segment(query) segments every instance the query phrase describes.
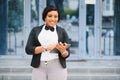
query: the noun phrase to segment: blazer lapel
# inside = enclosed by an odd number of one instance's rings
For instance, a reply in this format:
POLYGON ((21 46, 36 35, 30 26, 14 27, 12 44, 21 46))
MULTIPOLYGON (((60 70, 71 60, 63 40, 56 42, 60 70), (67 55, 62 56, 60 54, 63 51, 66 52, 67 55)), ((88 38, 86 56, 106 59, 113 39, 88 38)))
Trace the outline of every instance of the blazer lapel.
POLYGON ((59 28, 61 27, 56 26, 56 30, 58 35, 58 42, 61 42, 62 40, 62 34, 61 36, 62 32, 61 30, 63 30, 59 28))

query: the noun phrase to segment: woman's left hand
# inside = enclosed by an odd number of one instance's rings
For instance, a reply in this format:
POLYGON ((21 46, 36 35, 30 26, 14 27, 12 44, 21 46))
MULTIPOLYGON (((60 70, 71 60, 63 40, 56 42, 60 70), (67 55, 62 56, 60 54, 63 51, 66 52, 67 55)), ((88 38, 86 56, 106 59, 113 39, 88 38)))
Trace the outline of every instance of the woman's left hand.
POLYGON ((67 43, 65 43, 59 42, 56 46, 56 50, 57 48, 60 52, 62 57, 64 57, 64 58, 68 56, 69 53, 68 52, 66 49, 67 49, 67 43))
POLYGON ((66 52, 67 44, 68 43, 64 43, 60 42, 56 45, 56 49, 58 49, 62 54, 65 50, 66 52))

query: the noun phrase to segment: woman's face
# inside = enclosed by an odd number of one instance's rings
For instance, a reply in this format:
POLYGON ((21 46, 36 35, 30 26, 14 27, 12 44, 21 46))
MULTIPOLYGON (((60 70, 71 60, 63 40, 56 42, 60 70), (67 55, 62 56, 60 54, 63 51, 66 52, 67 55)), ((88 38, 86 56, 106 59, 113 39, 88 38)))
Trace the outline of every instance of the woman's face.
POLYGON ((52 11, 48 12, 48 13, 45 19, 45 22, 47 26, 53 27, 57 24, 58 20, 58 12, 56 11, 52 11))

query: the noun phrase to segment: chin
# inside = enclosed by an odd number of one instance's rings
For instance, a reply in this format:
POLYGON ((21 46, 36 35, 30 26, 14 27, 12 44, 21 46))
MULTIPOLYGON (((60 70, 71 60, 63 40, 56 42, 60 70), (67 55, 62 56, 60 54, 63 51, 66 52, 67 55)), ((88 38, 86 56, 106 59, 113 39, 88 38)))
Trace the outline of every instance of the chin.
POLYGON ((49 25, 53 27, 54 26, 56 25, 49 25))

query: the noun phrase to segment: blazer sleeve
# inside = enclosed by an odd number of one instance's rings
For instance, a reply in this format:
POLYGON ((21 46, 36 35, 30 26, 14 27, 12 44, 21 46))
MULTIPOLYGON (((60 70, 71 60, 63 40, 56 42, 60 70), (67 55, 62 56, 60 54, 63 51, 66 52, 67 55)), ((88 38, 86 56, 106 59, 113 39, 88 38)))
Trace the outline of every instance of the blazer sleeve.
MULTIPOLYGON (((63 39, 62 37, 63 41, 62 39, 63 43, 65 42, 69 44, 70 42, 69 43, 69 38, 67 32, 66 33, 65 29, 62 30, 63 32, 62 31, 63 35, 62 33, 63 37, 63 39)), ((65 58, 69 57, 70 56, 70 49, 68 47, 67 50, 69 53, 69 55, 66 57, 65 58)))
POLYGON ((36 34, 36 30, 38 29, 34 28, 33 28, 30 33, 28 38, 27 43, 25 49, 26 53, 30 55, 31 55, 35 54, 35 47, 40 45, 40 42, 39 44, 36 34))

